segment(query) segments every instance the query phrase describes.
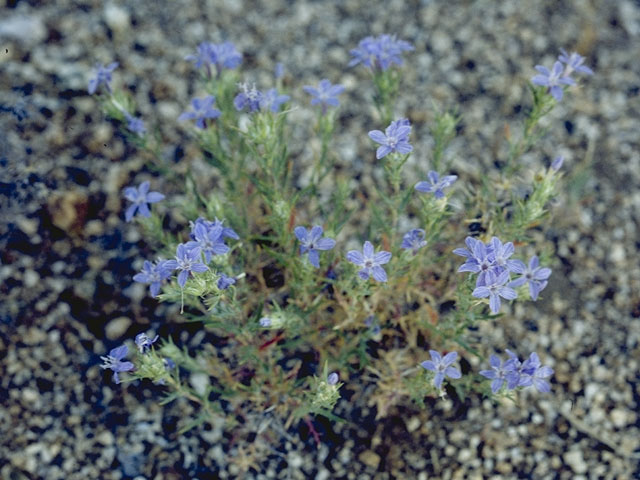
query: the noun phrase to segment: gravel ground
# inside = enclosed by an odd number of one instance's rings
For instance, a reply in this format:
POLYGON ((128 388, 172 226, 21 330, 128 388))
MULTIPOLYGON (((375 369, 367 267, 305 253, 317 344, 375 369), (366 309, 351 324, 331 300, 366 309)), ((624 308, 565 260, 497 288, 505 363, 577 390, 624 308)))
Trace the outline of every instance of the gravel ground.
MULTIPOLYGON (((2 479, 364 478, 491 478, 640 479, 640 373, 640 235, 640 154, 638 128, 640 117, 640 2, 626 1, 458 1, 288 1, 100 2, 95 0, 43 2, 7 0, 0 12, 0 471, 2 479), (432 103, 444 107, 459 106, 464 119, 460 134, 448 151, 462 179, 475 178, 494 164, 506 122, 516 122, 535 63, 550 64, 561 47, 580 50, 596 73, 565 99, 548 120, 550 132, 525 162, 545 161, 564 153, 568 188, 555 207, 555 221, 545 237, 554 243, 558 259, 544 302, 519 304, 514 313, 478 332, 493 345, 518 345, 520 351, 538 351, 555 369, 551 395, 524 394, 520 404, 497 404, 478 398, 434 400, 425 411, 398 409, 376 422, 365 392, 346 391, 336 410, 349 424, 316 424, 324 442, 317 448, 305 425, 287 430, 268 414, 246 420, 256 431, 244 439, 228 434, 221 424, 201 426, 182 436, 176 432, 194 409, 187 401, 159 406, 160 388, 112 385, 98 368, 100 355, 149 326, 193 347, 203 338, 178 322, 173 307, 156 304, 131 278, 150 251, 137 230, 123 221, 122 186, 153 178, 141 155, 104 118, 85 90, 94 62, 121 62, 113 78, 135 94, 143 119, 158 125, 177 170, 198 160, 176 118, 195 91, 195 72, 183 58, 202 40, 232 40, 244 54, 243 73, 261 86, 269 86, 276 61, 284 64, 294 104, 307 105, 300 87, 326 77, 346 85, 349 98, 341 112, 342 129, 337 140, 342 169, 369 185, 374 174, 361 159, 370 148, 366 135, 374 116, 366 101, 372 92, 362 69, 346 69, 349 50, 365 35, 389 32, 413 43, 417 50, 408 56, 401 107, 414 122, 415 168, 429 156, 432 103)), ((299 127, 294 153, 307 158, 303 127, 299 127)), ((312 117, 305 107, 292 114, 302 125, 312 117)))

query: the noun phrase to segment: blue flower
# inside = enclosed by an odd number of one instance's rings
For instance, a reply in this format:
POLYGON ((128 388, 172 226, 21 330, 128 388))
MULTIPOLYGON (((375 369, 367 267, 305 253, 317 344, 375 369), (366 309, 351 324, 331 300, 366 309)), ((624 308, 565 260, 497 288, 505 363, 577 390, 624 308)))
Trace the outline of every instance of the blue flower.
POLYGON ((518 385, 525 387, 533 385, 540 393, 546 393, 550 392, 550 385, 545 379, 551 376, 554 372, 552 368, 548 366, 542 366, 538 354, 534 352, 530 354, 528 359, 523 362, 520 371, 520 380, 518 385))
POLYGON ((322 111, 323 115, 326 114, 327 108, 329 106, 337 107, 339 103, 337 96, 344 91, 344 86, 338 84, 334 85, 327 79, 320 80, 319 87, 308 86, 304 86, 303 89, 306 93, 312 95, 311 105, 315 105, 322 104, 322 111))
POLYGON ((308 257, 309 261, 314 267, 319 268, 319 250, 329 250, 333 248, 336 243, 333 239, 326 237, 322 237, 323 231, 322 227, 316 225, 308 231, 305 227, 299 226, 294 229, 294 233, 300 242, 300 254, 302 255, 308 252, 308 257))
POLYGON ((134 117, 127 113, 125 113, 125 117, 127 121, 127 127, 130 131, 141 135, 147 132, 143 120, 138 118, 134 117))
POLYGON ((210 44, 210 48, 211 62, 215 65, 219 73, 223 68, 230 69, 234 69, 238 67, 242 61, 242 56, 236 49, 235 45, 231 42, 228 41, 221 44, 210 44))
POLYGON ((492 393, 497 393, 506 382, 507 384, 507 389, 513 389, 517 384, 519 379, 519 375, 517 371, 519 367, 519 361, 517 361, 512 358, 503 361, 497 356, 492 354, 490 357, 491 370, 484 370, 479 372, 480 375, 492 380, 491 387, 492 393))
POLYGON ((232 277, 230 277, 222 273, 220 277, 217 281, 217 288, 221 290, 225 290, 236 283, 236 279, 232 277))
POLYGON ((140 353, 144 353, 147 349, 148 351, 154 342, 155 343, 158 340, 159 336, 157 335, 152 339, 149 338, 146 333, 139 333, 135 338, 135 343, 139 349, 140 353))
POLYGON ((113 372, 113 377, 116 384, 120 383, 119 373, 133 370, 135 368, 134 364, 128 361, 122 361, 128 355, 128 347, 125 345, 112 349, 108 356, 100 356, 104 363, 101 366, 102 369, 111 369, 113 372))
POLYGON ((335 372, 330 373, 327 378, 327 383, 330 385, 335 385, 338 383, 339 377, 337 373, 335 372))
POLYGON ((164 265, 172 270, 181 270, 178 276, 178 283, 182 289, 184 286, 190 273, 201 273, 207 271, 208 267, 201 262, 201 251, 199 247, 196 247, 192 249, 187 248, 185 244, 178 244, 175 260, 167 260, 164 265))
POLYGON ((194 61, 196 68, 200 68, 204 66, 209 70, 212 63, 211 58, 211 50, 209 42, 203 42, 198 45, 197 49, 197 53, 194 55, 187 55, 184 60, 194 61))
POLYGON ((238 112, 247 108, 251 113, 259 111, 263 94, 258 90, 256 88, 254 84, 251 88, 246 82, 237 85, 242 90, 234 99, 234 106, 238 112))
POLYGON ((214 119, 220 116, 222 114, 218 109, 212 108, 215 101, 215 97, 209 95, 201 99, 195 97, 192 101, 192 106, 195 112, 184 112, 178 117, 178 121, 182 121, 190 119, 196 119, 196 126, 201 129, 206 129, 205 119, 214 119))
POLYGON ((515 272, 516 270, 522 262, 518 260, 512 260, 508 258, 514 253, 514 246, 512 242, 508 242, 504 244, 495 236, 490 240, 490 250, 495 272, 500 272, 505 269, 511 272, 515 272))
POLYGON ((366 281, 371 275, 376 281, 383 282, 387 282, 387 275, 385 271, 380 265, 388 263, 392 256, 391 252, 381 251, 374 255, 374 247, 369 241, 365 241, 363 247, 363 252, 355 250, 349 251, 346 256, 347 260, 356 265, 363 267, 358 273, 359 277, 366 281))
POLYGON ((238 234, 231 228, 223 226, 223 221, 216 218, 215 221, 209 221, 201 217, 200 217, 194 222, 190 222, 191 231, 190 238, 195 241, 194 229, 197 224, 202 224, 208 229, 212 229, 218 227, 218 226, 222 228, 222 236, 238 240, 239 238, 238 234))
POLYGON ((489 297, 489 302, 491 313, 496 314, 500 310, 501 302, 501 297, 508 300, 513 300, 518 297, 515 290, 505 284, 509 281, 509 272, 506 269, 497 275, 492 271, 487 271, 484 280, 484 285, 478 286, 472 291, 472 296, 478 298, 484 298, 489 297))
POLYGON ((422 229, 412 229, 404 235, 401 246, 404 249, 411 250, 414 255, 416 255, 419 249, 425 246, 428 243, 424 240, 425 236, 425 231, 422 229))
POLYGON ((234 44, 230 42, 225 42, 221 44, 215 44, 207 42, 201 42, 197 48, 197 53, 194 55, 189 55, 184 58, 187 60, 194 61, 197 69, 203 66, 207 69, 208 75, 211 76, 210 66, 214 64, 219 75, 223 68, 230 69, 234 69, 242 62, 242 56, 236 49, 234 44))
POLYGON ((545 86, 551 94, 557 101, 561 101, 563 94, 563 89, 562 85, 574 85, 575 81, 564 74, 564 69, 561 62, 556 61, 551 71, 544 66, 538 65, 535 68, 540 74, 533 77, 531 80, 534 85, 545 86))
POLYGON ((490 255, 492 250, 481 241, 472 237, 466 237, 465 242, 468 249, 458 248, 453 251, 454 254, 467 258, 466 262, 457 269, 459 273, 464 272, 479 273, 476 286, 485 285, 485 275, 493 268, 493 259, 490 255))
POLYGON ((193 239, 185 244, 186 248, 189 249, 199 248, 202 253, 204 253, 206 262, 209 263, 213 255, 223 255, 229 251, 229 247, 224 244, 223 233, 223 229, 221 225, 217 225, 209 227, 203 223, 195 223, 191 235, 193 239))
POLYGON ((575 52, 574 52, 569 55, 564 49, 560 49, 562 55, 559 55, 558 60, 566 65, 565 67, 564 76, 568 76, 574 71, 591 75, 594 73, 591 69, 583 65, 582 65, 586 57, 584 57, 575 52))
POLYGON ((150 212, 148 204, 158 202, 164 199, 164 195, 158 192, 149 192, 150 183, 147 180, 138 187, 128 187, 124 189, 124 194, 125 198, 134 203, 128 207, 125 213, 125 221, 130 222, 137 212, 144 217, 150 217, 150 212))
POLYGON ((373 70, 387 70, 391 65, 395 64, 400 66, 403 62, 402 56, 402 52, 414 50, 414 48, 410 43, 397 39, 395 35, 383 34, 375 38, 370 36, 365 38, 360 41, 358 47, 350 51, 353 58, 348 65, 353 66, 361 63, 373 70))
POLYGON ((146 283, 150 284, 150 292, 152 297, 156 297, 159 293, 162 282, 166 279, 171 276, 171 269, 167 268, 165 264, 166 262, 162 260, 158 260, 155 265, 148 261, 145 261, 143 267, 142 272, 134 275, 133 280, 140 283, 146 283))
POLYGON ((411 152, 413 148, 409 143, 408 137, 411 131, 411 127, 407 119, 400 119, 392 122, 386 129, 384 133, 378 130, 373 130, 368 133, 369 137, 377 143, 381 145, 376 152, 376 158, 380 159, 392 152, 397 152, 403 154, 407 154, 411 152))
POLYGON ((552 272, 551 268, 544 268, 540 267, 538 257, 534 255, 530 260, 528 267, 521 260, 514 260, 513 272, 521 275, 522 276, 510 282, 509 286, 518 288, 526 283, 529 283, 529 289, 531 300, 537 300, 539 294, 546 286, 548 282, 547 281, 552 272))
POLYGON ((114 62, 105 67, 101 64, 96 64, 96 75, 90 81, 88 87, 88 93, 93 95, 101 84, 104 84, 108 92, 111 93, 111 88, 110 83, 112 79, 111 74, 118 66, 118 62, 114 62))
POLYGON ((240 111, 247 108, 249 112, 265 111, 269 110, 276 114, 280 109, 281 105, 291 98, 287 95, 280 95, 274 87, 264 93, 256 89, 255 84, 250 88, 246 82, 238 85, 241 91, 234 99, 234 105, 236 110, 240 111))
POLYGON ((431 360, 423 361, 420 365, 426 369, 435 372, 434 381, 433 379, 434 385, 439 391, 441 389, 442 383, 446 376, 452 379, 457 379, 461 378, 461 372, 456 368, 451 366, 458 356, 457 352, 449 352, 443 358, 440 353, 434 350, 428 350, 431 356, 431 360))
POLYGON ((558 156, 552 161, 551 165, 551 169, 554 171, 559 171, 562 166, 564 161, 564 157, 562 156, 558 156))
POLYGON ((438 173, 434 171, 430 171, 427 176, 429 181, 422 181, 415 185, 415 190, 424 193, 432 192, 436 198, 440 199, 444 197, 443 189, 451 186, 456 181, 457 177, 456 175, 450 175, 440 178, 438 173))
POLYGON ((281 105, 287 102, 291 97, 287 95, 280 95, 274 87, 263 94, 260 100, 260 110, 263 111, 269 110, 274 113, 277 113, 280 109, 281 105))

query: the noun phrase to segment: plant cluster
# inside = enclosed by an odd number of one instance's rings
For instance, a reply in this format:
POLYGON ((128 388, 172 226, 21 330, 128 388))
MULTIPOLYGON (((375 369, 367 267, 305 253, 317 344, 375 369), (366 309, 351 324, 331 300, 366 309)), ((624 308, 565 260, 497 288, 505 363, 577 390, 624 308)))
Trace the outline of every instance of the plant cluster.
POLYGON ((332 411, 346 382, 354 391, 369 382, 377 384, 371 399, 381 417, 393 406, 455 392, 460 398, 474 391, 497 399, 533 385, 539 392, 549 392, 553 369, 543 365, 534 351, 523 362, 506 346, 496 346, 509 356, 503 361, 493 353, 493 346, 471 341, 469 330, 510 313, 508 302, 539 298, 551 274, 549 250, 533 234, 549 216, 548 206, 561 176, 562 156, 527 177, 521 158, 545 132, 539 124, 575 82, 572 73, 593 74, 580 55, 563 51, 551 70, 539 65, 530 85, 533 102, 518 139, 508 138, 508 154, 500 169, 489 173, 477 184, 459 179, 445 153, 461 119, 457 112, 435 112, 431 128, 433 144, 428 171, 408 172, 405 164, 413 152, 411 120, 394 114, 405 53, 415 48, 392 35, 364 38, 352 52, 351 66, 365 69, 373 83, 376 118, 360 120, 383 129, 370 128, 372 166, 382 168, 385 177, 367 192, 334 169, 337 155, 332 138, 341 121, 337 112, 348 91, 327 79, 303 87, 317 113, 312 130, 319 140, 309 172, 291 152, 288 117, 293 99, 282 91, 282 66, 271 88, 261 90, 237 73, 243 58, 232 43, 203 43, 188 58, 200 73, 200 94, 176 120, 184 122, 210 168, 216 187, 200 190, 189 168, 185 179, 163 163, 161 135, 148 132, 129 94, 110 85, 117 63, 99 67, 88 85, 91 95, 100 89, 105 114, 125 128, 129 139, 149 154, 149 166, 165 176, 165 182, 185 192, 186 200, 176 203, 151 190, 149 181, 124 189, 126 222, 136 219, 158 256, 147 260, 132 280, 149 285, 150 294, 162 302, 179 302, 185 321, 198 321, 220 340, 193 353, 176 345, 172 338, 152 338, 143 332, 136 337, 137 355, 129 361, 127 345, 112 349, 101 368, 112 370, 115 383, 125 371, 129 381, 145 379, 167 386, 167 401, 183 396, 201 405, 204 419, 230 411, 275 412, 288 424, 320 414, 337 420, 332 411), (170 206, 176 218, 185 219, 182 231, 166 231, 163 220, 170 206), (489 365, 488 370, 472 371, 470 363, 489 365), (467 363, 460 370, 454 363, 466 357, 467 363), (452 208, 452 196, 462 208, 452 208), (207 381, 192 382, 194 374, 207 381))

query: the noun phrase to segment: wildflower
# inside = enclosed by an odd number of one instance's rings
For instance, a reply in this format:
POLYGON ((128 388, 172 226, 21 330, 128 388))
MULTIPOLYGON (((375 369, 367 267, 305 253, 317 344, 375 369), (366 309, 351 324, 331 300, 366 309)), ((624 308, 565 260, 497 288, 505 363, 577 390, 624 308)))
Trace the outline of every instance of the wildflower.
POLYGON ((552 161, 551 165, 551 169, 554 171, 559 171, 562 166, 564 161, 564 157, 562 156, 558 156, 552 161))
POLYGON ((178 121, 182 121, 190 119, 196 119, 196 126, 201 129, 206 129, 205 120, 208 119, 214 119, 220 116, 221 112, 217 109, 212 107, 215 101, 215 96, 209 95, 201 99, 195 97, 192 101, 193 112, 184 112, 178 117, 178 121))
POLYGON ((294 233, 300 242, 300 254, 302 255, 308 252, 309 261, 314 267, 319 268, 319 250, 328 250, 333 249, 336 243, 333 239, 326 237, 322 237, 323 231, 322 227, 317 225, 309 230, 301 226, 299 226, 294 229, 294 233))
POLYGON ((576 52, 574 52, 569 55, 564 49, 560 49, 561 53, 558 58, 559 61, 565 64, 564 76, 568 76, 574 71, 591 75, 594 73, 591 69, 583 65, 585 58, 576 52))
POLYGON ((478 298, 484 298, 489 297, 489 302, 491 313, 496 314, 500 310, 501 302, 500 298, 511 300, 517 298, 517 293, 510 286, 505 285, 509 279, 509 272, 506 269, 497 275, 492 271, 487 271, 485 276, 484 285, 477 286, 472 293, 472 296, 478 298))
POLYGON ((420 192, 425 193, 432 192, 436 198, 440 199, 444 197, 443 189, 451 186, 456 181, 457 177, 456 175, 448 175, 440 178, 438 173, 434 171, 430 171, 428 174, 428 181, 422 181, 415 185, 415 189, 420 192))
POLYGON ((131 132, 136 133, 141 135, 147 132, 143 120, 138 118, 134 117, 127 113, 125 113, 125 117, 127 121, 127 127, 131 132))
POLYGON ((411 250, 414 255, 416 255, 419 249, 423 247, 428 243, 424 240, 425 236, 425 231, 422 229, 412 229, 404 235, 402 243, 400 248, 411 250))
POLYGON ((223 225, 223 221, 216 218, 215 221, 209 221, 201 217, 200 217, 194 222, 190 222, 190 226, 192 230, 190 236, 191 240, 195 240, 194 230, 196 225, 200 223, 204 225, 207 229, 211 229, 220 226, 222 229, 222 237, 232 238, 238 240, 239 238, 238 234, 231 228, 223 225))
POLYGON ((167 260, 164 265, 172 270, 181 270, 178 276, 178 283, 182 289, 184 286, 190 273, 201 273, 208 270, 208 267, 201 262, 201 251, 199 247, 196 247, 191 249, 187 248, 185 244, 178 244, 175 260, 167 260))
POLYGON ((222 233, 224 229, 219 225, 213 226, 208 228, 204 223, 196 223, 192 231, 192 240, 186 243, 185 246, 188 249, 199 248, 202 253, 204 253, 206 262, 209 263, 213 255, 221 255, 226 253, 229 251, 229 247, 224 244, 222 233))
POLYGON ((157 334, 152 340, 144 333, 139 333, 135 338, 135 343, 139 349, 140 353, 143 353, 151 347, 153 343, 155 343, 159 337, 157 334))
POLYGON ((208 42, 203 42, 198 45, 197 49, 197 53, 194 55, 187 55, 184 60, 194 61, 196 68, 206 67, 210 74, 211 56, 211 51, 210 46, 212 45, 208 42))
POLYGON ((428 350, 431 356, 431 360, 423 361, 420 365, 426 369, 435 372, 435 374, 433 382, 435 387, 440 390, 444 379, 448 377, 452 379, 457 379, 461 378, 461 374, 459 370, 450 365, 456 360, 458 355, 457 352, 449 352, 443 358, 440 353, 434 350, 428 350))
POLYGON ((550 390, 550 385, 545 379, 551 376, 554 372, 552 368, 548 366, 542 366, 538 354, 534 352, 530 354, 529 358, 522 363, 519 385, 524 387, 533 385, 539 393, 548 393, 550 390))
POLYGON ((322 104, 322 115, 326 114, 327 107, 332 106, 337 107, 339 103, 337 96, 344 91, 344 86, 338 84, 334 85, 327 79, 320 80, 319 87, 308 86, 304 86, 303 89, 306 93, 312 95, 311 105, 315 105, 322 104))
POLYGON ((518 287, 528 283, 530 296, 532 300, 536 301, 540 292, 545 288, 548 282, 548 279, 552 272, 550 268, 544 268, 540 267, 538 257, 534 255, 530 260, 528 267, 521 260, 515 260, 514 263, 513 272, 521 275, 520 277, 510 282, 509 286, 514 287, 518 287))
POLYGON ((228 41, 220 44, 210 44, 210 55, 212 63, 214 64, 219 72, 224 68, 229 69, 234 69, 238 67, 242 61, 242 56, 236 49, 235 45, 231 42, 228 41))
POLYGON ((125 198, 134 203, 129 206, 125 212, 125 220, 129 223, 137 212, 144 217, 150 217, 150 212, 148 204, 158 202, 164 199, 164 195, 158 192, 149 192, 150 182, 146 181, 139 185, 139 187, 128 187, 124 189, 124 194, 125 198))
POLYGON ((407 154, 411 152, 413 148, 408 142, 408 137, 411 131, 411 127, 407 119, 400 119, 392 122, 386 129, 384 133, 378 130, 373 130, 368 133, 369 137, 377 143, 381 145, 376 152, 376 158, 380 159, 392 152, 397 152, 403 154, 407 154))
POLYGON ((126 345, 122 345, 122 346, 115 348, 110 351, 108 356, 101 356, 101 358, 104 362, 101 366, 102 369, 111 369, 113 372, 113 377, 116 384, 120 383, 119 373, 133 370, 135 368, 134 364, 128 361, 122 361, 128 355, 128 349, 126 345))
MULTIPOLYGON (((492 380, 491 387, 492 393, 497 393, 506 382, 509 386, 512 382, 508 382, 508 378, 513 378, 513 374, 517 375, 517 365, 513 358, 503 361, 496 355, 491 354, 490 359, 491 370, 484 370, 479 372, 480 375, 492 380)), ((515 387, 508 387, 506 388, 511 389, 515 387)))
POLYGON ((260 100, 260 110, 263 111, 269 110, 274 113, 277 113, 280 109, 281 105, 287 102, 291 97, 287 95, 280 95, 274 87, 263 94, 260 100))
POLYGON ((513 242, 508 242, 504 244, 496 237, 492 237, 490 244, 491 246, 491 256, 493 260, 494 268, 494 272, 500 272, 505 269, 511 272, 522 262, 508 258, 514 253, 514 247, 513 242))
POLYGON ((541 86, 546 86, 551 94, 557 101, 561 101, 563 94, 562 84, 567 85, 574 85, 575 81, 569 77, 564 75, 564 70, 561 62, 556 61, 551 71, 544 66, 538 65, 535 68, 540 74, 533 77, 531 80, 533 84, 541 86))
POLYGON ((166 279, 171 276, 171 270, 165 266, 166 261, 159 260, 154 264, 148 261, 144 261, 142 272, 134 275, 133 280, 140 283, 146 283, 150 284, 150 292, 152 297, 156 297, 159 293, 162 282, 166 279))
POLYGON ((377 281, 382 282, 387 282, 387 275, 385 271, 380 265, 388 263, 392 256, 390 252, 384 251, 380 251, 374 255, 374 247, 369 241, 365 241, 363 247, 363 252, 355 250, 349 251, 346 256, 347 260, 359 266, 364 267, 357 273, 364 281, 371 276, 377 281))
POLYGON ((465 242, 468 249, 460 248, 455 249, 453 253, 467 258, 466 262, 457 269, 459 273, 464 272, 479 273, 476 286, 486 285, 485 277, 489 271, 493 268, 493 259, 491 256, 491 247, 488 247, 481 241, 472 237, 466 237, 465 242))
POLYGON ((223 290, 225 290, 236 283, 236 279, 232 277, 230 277, 222 273, 220 277, 217 281, 217 285, 218 289, 223 290))
POLYGON ((234 99, 234 105, 237 111, 244 110, 246 106, 251 113, 259 111, 263 95, 254 85, 250 89, 247 83, 242 83, 237 86, 242 90, 234 99))
POLYGON ((184 58, 187 60, 194 61, 196 68, 200 68, 204 65, 210 77, 211 74, 210 66, 215 65, 218 74, 225 68, 230 69, 234 69, 242 62, 242 56, 236 49, 234 44, 230 42, 225 42, 221 44, 215 44, 207 42, 201 42, 197 48, 197 53, 194 55, 189 55, 184 58))
POLYGON ((339 379, 339 377, 337 373, 335 372, 330 373, 327 378, 327 383, 330 385, 336 385, 339 379))
POLYGON ((401 66, 403 62, 402 56, 402 52, 414 50, 414 48, 410 43, 397 39, 395 35, 384 34, 377 37, 368 36, 360 41, 358 47, 350 51, 352 58, 348 65, 353 66, 361 63, 365 66, 373 70, 377 69, 382 71, 386 70, 393 64, 401 66))
POLYGON ((111 88, 110 83, 112 79, 111 74, 118 66, 118 62, 114 62, 105 67, 101 64, 96 64, 95 68, 96 70, 96 75, 90 81, 88 87, 88 94, 93 95, 101 84, 104 84, 108 92, 111 93, 112 92, 111 88))

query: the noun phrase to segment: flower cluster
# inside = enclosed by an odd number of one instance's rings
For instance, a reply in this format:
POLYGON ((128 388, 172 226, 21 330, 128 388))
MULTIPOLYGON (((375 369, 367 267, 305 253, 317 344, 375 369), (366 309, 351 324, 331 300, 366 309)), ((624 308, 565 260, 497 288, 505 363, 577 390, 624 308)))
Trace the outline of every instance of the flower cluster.
POLYGON ((539 73, 530 80, 535 85, 547 87, 548 91, 557 102, 562 100, 564 90, 562 85, 575 85, 575 80, 569 76, 574 72, 577 72, 592 75, 594 71, 583 65, 585 58, 574 51, 570 56, 565 50, 561 49, 561 53, 551 70, 538 64, 535 68, 539 73))
POLYGON ((281 95, 275 88, 262 92, 256 89, 255 85, 250 87, 247 83, 242 83, 238 85, 241 91, 234 99, 234 106, 239 112, 246 109, 251 113, 261 111, 270 111, 276 114, 280 109, 281 105, 287 102, 291 98, 287 95, 281 95))
POLYGON ((409 135, 411 131, 410 123, 408 119, 403 118, 394 121, 386 128, 384 133, 379 130, 373 130, 368 133, 369 137, 377 143, 381 145, 376 152, 376 158, 380 159, 393 152, 397 152, 401 154, 408 154, 414 149, 409 143, 409 135))
MULTIPOLYGON (((333 250, 350 213, 348 185, 331 170, 338 156, 330 138, 341 120, 326 112, 339 105, 344 86, 323 79, 316 85, 303 86, 318 114, 316 128, 322 144, 310 143, 316 159, 308 186, 299 186, 291 177, 302 169, 295 164, 300 152, 286 142, 289 95, 281 94, 283 67, 276 68, 277 89, 259 90, 249 83, 235 84, 236 75, 222 70, 236 68, 243 59, 232 43, 202 43, 188 59, 207 72, 205 91, 216 94, 220 111, 212 94, 190 100, 190 108, 177 118, 205 131, 196 136, 209 164, 216 169, 215 190, 201 182, 187 190, 188 201, 174 204, 186 218, 196 218, 196 208, 239 222, 248 238, 236 258, 219 257, 232 251, 229 240, 239 240, 238 234, 220 220, 195 219, 178 240, 162 231, 162 223, 155 216, 142 224, 173 258, 146 262, 132 280, 149 286, 150 296, 172 301, 179 298, 207 316, 206 323, 223 337, 241 339, 240 348, 220 348, 216 353, 230 364, 247 364, 246 372, 214 379, 220 383, 250 380, 253 389, 251 403, 263 406, 273 402, 272 383, 263 380, 274 372, 254 364, 269 356, 268 365, 278 365, 294 334, 300 343, 313 342, 325 364, 324 372, 310 381, 305 403, 287 393, 304 383, 309 374, 278 375, 278 400, 293 418, 306 418, 311 413, 327 413, 339 399, 340 380, 338 370, 353 366, 351 351, 367 356, 366 341, 380 341, 380 348, 397 348, 385 339, 395 332, 423 335, 424 341, 465 346, 464 330, 485 317, 486 305, 496 315, 503 300, 513 300, 527 292, 534 302, 547 285, 552 269, 541 267, 537 255, 525 262, 514 257, 515 243, 466 237, 466 247, 452 251, 465 259, 457 271, 472 273, 458 289, 447 275, 447 260, 440 254, 459 219, 445 200, 458 175, 447 175, 442 157, 461 120, 457 113, 435 113, 432 166, 425 179, 402 191, 408 172, 402 170, 413 151, 410 120, 395 115, 401 77, 393 67, 403 65, 403 55, 414 46, 391 35, 364 38, 351 53, 350 66, 361 64, 370 69, 375 89, 373 100, 385 130, 368 130, 368 137, 375 142, 376 159, 382 159, 387 183, 377 182, 362 195, 380 202, 356 223, 369 240, 381 229, 378 245, 366 239, 361 250, 349 250, 339 261, 333 250), (296 219, 324 217, 328 231, 318 224, 296 225, 296 219), (415 216, 423 228, 398 231, 398 226, 415 216), (336 183, 336 195, 320 196, 317 185, 336 183), (435 250, 428 260, 413 257, 426 250, 427 239, 435 250), (365 332, 361 343, 350 341, 356 324, 365 332), (415 191, 432 195, 421 197, 423 209, 411 205, 415 191), (375 288, 390 279, 395 283, 389 288, 375 288), (332 329, 336 334, 311 336, 332 329), (418 317, 427 312, 428 326, 418 317), (340 279, 341 270, 354 278, 340 279), (234 287, 245 276, 250 282, 234 287), (237 112, 259 113, 250 118, 237 112), (175 285, 164 286, 175 275, 175 285), (313 200, 314 195, 332 201, 313 200), (228 273, 231 267, 241 274, 228 273)), ((212 398, 210 389, 191 396, 193 386, 167 371, 178 367, 200 373, 201 361, 167 342, 158 348, 156 337, 141 333, 135 336, 135 364, 127 360, 127 345, 112 349, 100 367, 112 370, 116 384, 122 372, 136 372, 129 377, 170 383, 176 394, 202 401, 208 413, 225 410, 212 405, 238 389, 221 387, 212 398)), ((513 203, 513 215, 506 219, 502 202, 514 164, 510 162, 495 198, 463 197, 459 202, 470 208, 470 219, 482 214, 482 226, 492 232, 513 232, 513 238, 526 238, 526 229, 542 218, 564 160, 559 156, 543 174, 534 177, 532 195, 513 203)), ((446 382, 462 378, 462 368, 456 365, 459 352, 430 350, 430 358, 418 364, 412 359, 419 341, 397 346, 413 350, 409 355, 399 355, 393 372, 378 368, 384 357, 370 359, 383 384, 395 372, 411 373, 413 378, 394 383, 399 395, 384 395, 384 406, 406 394, 419 399, 436 390, 442 394, 446 382)), ((593 74, 579 54, 563 52, 550 70, 538 65, 532 82, 545 88, 533 88, 534 104, 521 140, 510 146, 508 162, 518 161, 541 132, 536 122, 562 98, 564 85, 574 85, 573 73, 593 74)), ((533 386, 540 392, 550 392, 549 378, 554 372, 533 352, 523 362, 509 349, 505 360, 491 354, 489 368, 478 373, 489 380, 478 390, 497 393, 533 386)), ((111 88, 111 74, 117 63, 100 66, 89 84, 90 94, 102 87, 109 97, 104 103, 108 114, 142 137, 147 132, 143 121, 128 112, 135 112, 132 97, 111 88)), ((123 190, 128 204, 124 218, 151 217, 151 205, 165 198, 146 183, 123 190)), ((150 135, 136 141, 136 146, 156 155, 163 152, 159 137, 150 135)), ((462 391, 479 386, 476 378, 454 384, 462 391)), ((215 368, 204 375, 217 375, 215 368)))
POLYGON ((512 390, 518 387, 525 387, 534 386, 540 393, 546 393, 550 391, 550 385, 545 379, 551 376, 554 372, 552 368, 548 366, 542 366, 538 355, 534 351, 523 363, 518 359, 517 355, 509 350, 505 350, 509 357, 507 360, 502 360, 496 355, 490 355, 490 370, 485 370, 478 372, 484 377, 492 380, 491 385, 492 393, 497 393, 505 384, 507 390, 512 390))
POLYGON ((384 71, 394 64, 400 66, 403 64, 402 53, 406 51, 411 51, 415 49, 410 43, 402 40, 398 40, 395 35, 383 34, 376 37, 368 36, 360 41, 358 47, 349 51, 353 57, 348 66, 354 66, 360 63, 373 70, 380 70, 384 71))
MULTIPOLYGON (((134 275, 133 280, 137 282, 150 284, 151 296, 156 297, 164 280, 170 277, 174 270, 181 270, 177 277, 179 286, 183 289, 189 276, 195 273, 202 273, 210 269, 202 261, 202 254, 207 264, 216 255, 223 255, 229 251, 229 247, 224 243, 226 238, 239 239, 238 235, 232 228, 224 226, 222 221, 217 219, 212 222, 201 217, 190 223, 191 227, 190 240, 177 246, 175 259, 167 260, 159 260, 154 264, 145 260, 142 272, 134 275)), ((237 281, 233 278, 222 274, 216 283, 220 290, 225 290, 237 281)))
MULTIPOLYGON (((541 393, 546 393, 550 391, 550 386, 546 379, 554 373, 551 367, 542 365, 536 352, 534 352, 522 363, 512 351, 506 350, 509 358, 503 361, 498 356, 491 354, 490 359, 491 370, 483 370, 478 373, 482 376, 491 380, 491 390, 495 395, 505 384, 507 390, 512 390, 518 387, 526 387, 533 386, 541 393)), ((461 372, 452 365, 458 357, 457 351, 450 352, 443 356, 435 350, 430 350, 431 360, 423 361, 420 365, 427 370, 434 372, 433 385, 441 391, 443 380, 447 377, 453 379, 461 379, 461 372)))
POLYGON ((215 66, 218 76, 223 69, 234 69, 239 66, 242 60, 242 56, 236 49, 235 45, 230 42, 225 42, 220 44, 216 44, 208 42, 202 42, 197 48, 197 53, 194 55, 187 55, 184 60, 189 60, 195 62, 196 68, 205 67, 209 76, 211 76, 211 65, 215 66))
POLYGON ((518 297, 514 288, 529 283, 531 298, 536 300, 540 291, 546 286, 547 280, 551 273, 550 268, 539 268, 537 256, 532 257, 528 269, 521 260, 510 259, 514 252, 514 246, 512 242, 502 243, 497 237, 493 237, 490 242, 486 244, 479 240, 468 236, 465 241, 467 248, 457 248, 452 253, 467 258, 466 262, 458 268, 458 272, 466 272, 477 273, 476 287, 472 294, 476 298, 489 298, 490 311, 495 314, 500 310, 501 298, 512 300, 518 297), (511 281, 510 273, 521 274, 521 278, 511 281))
MULTIPOLYGON (((128 354, 128 347, 125 345, 112 349, 108 356, 101 356, 103 363, 100 368, 112 370, 114 382, 117 384, 122 383, 118 373, 135 371, 139 374, 148 375, 150 371, 150 367, 155 367, 157 377, 165 376, 167 371, 175 368, 175 362, 168 358, 161 358, 154 355, 147 355, 154 343, 159 339, 158 335, 151 339, 145 332, 136 335, 134 342, 139 351, 139 355, 138 359, 143 361, 136 367, 132 362, 124 360, 128 354)), ((164 380, 161 378, 155 383, 164 384, 164 380)))

